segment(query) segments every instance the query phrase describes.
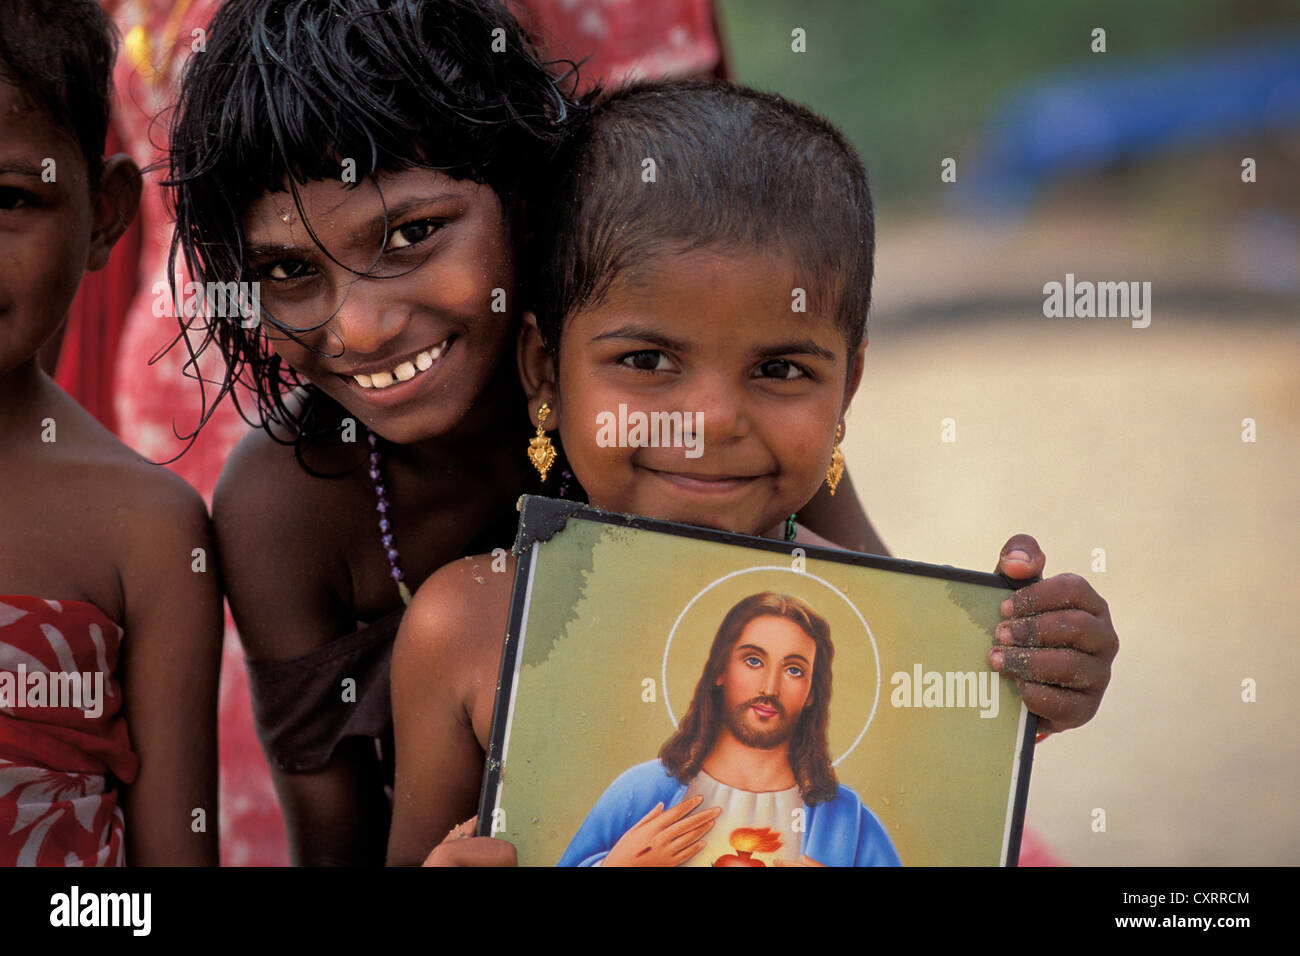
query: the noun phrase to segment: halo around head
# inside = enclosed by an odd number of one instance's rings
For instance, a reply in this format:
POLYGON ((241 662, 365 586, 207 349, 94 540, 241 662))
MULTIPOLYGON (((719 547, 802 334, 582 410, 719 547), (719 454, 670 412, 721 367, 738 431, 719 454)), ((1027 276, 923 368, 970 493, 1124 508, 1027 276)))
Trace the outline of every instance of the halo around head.
POLYGON ((668 635, 664 651, 661 676, 664 704, 674 728, 679 724, 672 703, 672 684, 685 684, 689 700, 723 616, 742 598, 761 591, 772 591, 800 598, 814 607, 829 622, 835 653, 829 737, 833 753, 837 745, 844 749, 831 761, 838 766, 859 744, 873 720, 879 698, 881 682, 879 655, 874 636, 860 611, 844 593, 821 577, 783 565, 744 568, 717 578, 695 594, 678 615, 668 635), (872 677, 866 681, 850 677, 866 670, 872 677), (762 574, 763 586, 746 575, 762 574), (679 633, 692 635, 689 641, 678 637, 679 633))

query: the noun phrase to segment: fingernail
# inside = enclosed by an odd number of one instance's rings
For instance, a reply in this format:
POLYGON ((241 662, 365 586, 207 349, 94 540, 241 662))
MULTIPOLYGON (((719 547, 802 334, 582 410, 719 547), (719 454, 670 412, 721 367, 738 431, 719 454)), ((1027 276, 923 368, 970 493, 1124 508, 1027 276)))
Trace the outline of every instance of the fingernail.
POLYGON ((1009 623, 1004 622, 996 626, 995 635, 997 641, 1001 643, 1008 644, 1012 642, 1012 635, 1009 623))
POLYGON ((1001 670, 1003 662, 1003 655, 1001 650, 995 649, 990 652, 990 666, 992 670, 997 671, 1001 670))
POLYGON ((1008 617, 1012 614, 1013 606, 1012 598, 1007 598, 1001 603, 1000 608, 1001 613, 1004 617, 1008 617))
POLYGON ((1025 550, 1015 549, 1004 556, 1010 560, 1018 560, 1026 563, 1030 563, 1031 559, 1029 555, 1025 550))

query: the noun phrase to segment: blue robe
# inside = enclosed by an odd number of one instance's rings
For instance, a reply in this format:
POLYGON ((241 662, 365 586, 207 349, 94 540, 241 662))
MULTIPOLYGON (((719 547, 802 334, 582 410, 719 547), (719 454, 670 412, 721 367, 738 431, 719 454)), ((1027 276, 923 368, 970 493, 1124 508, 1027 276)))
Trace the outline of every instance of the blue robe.
MULTIPOLYGON (((660 802, 667 809, 679 803, 689 788, 669 775, 657 758, 629 769, 613 782, 589 813, 559 862, 558 866, 591 866, 602 860, 622 836, 660 802)), ((840 785, 836 796, 828 802, 806 807, 801 853, 818 862, 830 866, 902 866, 883 825, 850 788, 840 785)))

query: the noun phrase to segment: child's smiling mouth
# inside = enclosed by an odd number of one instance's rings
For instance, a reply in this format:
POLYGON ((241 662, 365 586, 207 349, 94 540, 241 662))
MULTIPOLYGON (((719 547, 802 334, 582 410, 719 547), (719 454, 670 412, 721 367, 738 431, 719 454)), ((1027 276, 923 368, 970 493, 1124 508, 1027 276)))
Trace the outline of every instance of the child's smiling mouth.
POLYGON ((396 404, 407 399, 418 389, 434 378, 438 369, 442 366, 457 337, 453 334, 437 344, 406 357, 390 365, 378 365, 349 374, 335 373, 347 384, 348 388, 368 402, 384 405, 396 404))
POLYGON ((762 474, 747 475, 725 474, 707 474, 669 471, 641 466, 637 466, 683 491, 709 495, 722 495, 746 488, 768 475, 762 474))

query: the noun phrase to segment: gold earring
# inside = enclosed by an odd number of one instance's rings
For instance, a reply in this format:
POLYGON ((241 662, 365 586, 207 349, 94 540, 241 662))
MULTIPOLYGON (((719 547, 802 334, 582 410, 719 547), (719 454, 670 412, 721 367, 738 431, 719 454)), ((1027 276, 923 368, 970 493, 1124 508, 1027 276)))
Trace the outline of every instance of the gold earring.
POLYGON ((547 474, 556 457, 556 452, 553 444, 543 426, 550 413, 549 406, 544 402, 538 409, 538 423, 536 436, 530 440, 527 454, 530 460, 539 473, 542 483, 546 480, 547 474))
POLYGON ((844 457, 839 445, 843 432, 843 427, 841 423, 837 428, 836 437, 829 466, 826 475, 826 482, 833 497, 842 477, 845 467, 844 457))

